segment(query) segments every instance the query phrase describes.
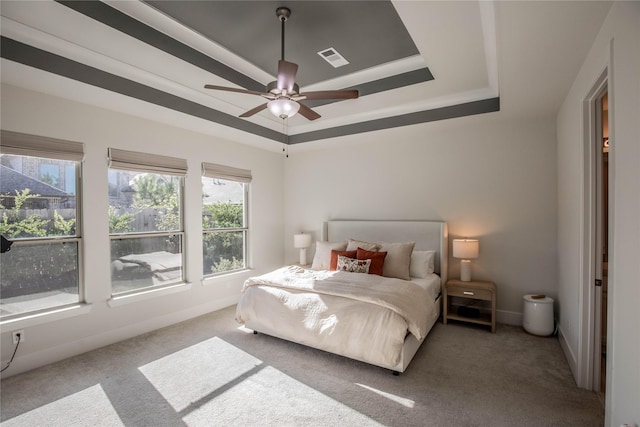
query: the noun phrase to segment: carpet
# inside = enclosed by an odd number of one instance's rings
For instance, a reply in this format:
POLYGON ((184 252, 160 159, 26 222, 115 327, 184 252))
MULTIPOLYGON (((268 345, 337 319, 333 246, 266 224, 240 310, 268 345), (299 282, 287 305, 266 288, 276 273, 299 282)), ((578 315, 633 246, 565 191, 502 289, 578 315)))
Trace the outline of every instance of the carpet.
POLYGON ((595 393, 577 388, 557 339, 531 336, 518 327, 499 325, 495 334, 473 325, 437 322, 405 373, 395 377, 387 370, 240 328, 234 319, 235 307, 225 309, 2 380, 0 404, 2 426, 381 426, 603 426, 603 407, 595 393))

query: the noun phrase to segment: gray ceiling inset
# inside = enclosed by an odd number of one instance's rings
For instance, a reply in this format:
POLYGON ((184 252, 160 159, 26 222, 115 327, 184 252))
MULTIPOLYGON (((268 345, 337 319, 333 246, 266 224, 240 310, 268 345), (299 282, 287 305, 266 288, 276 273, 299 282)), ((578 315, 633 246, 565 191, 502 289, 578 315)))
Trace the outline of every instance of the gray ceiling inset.
POLYGON ((285 59, 300 65, 296 80, 301 87, 349 74, 386 63, 419 54, 418 50, 390 1, 180 1, 152 0, 146 2, 169 16, 181 24, 201 34, 274 76, 277 71, 277 62, 281 55, 281 25, 275 12, 280 5, 291 8, 291 16, 285 24, 285 59), (334 69, 316 53, 332 46, 349 61, 348 65, 334 69))

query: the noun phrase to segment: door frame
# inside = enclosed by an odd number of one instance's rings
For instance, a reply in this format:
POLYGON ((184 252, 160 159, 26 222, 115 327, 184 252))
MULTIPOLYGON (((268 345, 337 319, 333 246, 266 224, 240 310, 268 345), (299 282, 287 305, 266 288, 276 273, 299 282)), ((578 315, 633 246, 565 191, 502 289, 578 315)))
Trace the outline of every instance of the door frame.
MULTIPOLYGON (((609 67, 607 66, 599 75, 583 102, 583 194, 582 236, 581 271, 581 287, 579 299, 579 308, 580 330, 578 335, 577 386, 595 391, 599 384, 600 376, 594 372, 597 366, 596 347, 601 340, 597 335, 600 330, 600 311, 597 304, 601 296, 595 286, 597 272, 602 272, 602 260, 596 262, 595 258, 601 238, 597 233, 597 222, 601 220, 601 214, 597 209, 598 202, 599 180, 597 175, 601 170, 601 153, 599 156, 596 148, 602 146, 602 122, 598 110, 603 93, 607 91, 609 95, 609 138, 613 141, 611 82, 609 78, 609 67)), ((609 154, 609 175, 612 170, 612 156, 609 154)), ((609 204, 609 220, 613 218, 611 210, 613 204, 609 204)), ((607 310, 608 317, 612 311, 607 310)), ((609 265, 613 264, 609 258, 609 265)), ((609 180, 609 186, 613 181, 609 180)), ((611 279, 611 271, 608 278, 611 279)))

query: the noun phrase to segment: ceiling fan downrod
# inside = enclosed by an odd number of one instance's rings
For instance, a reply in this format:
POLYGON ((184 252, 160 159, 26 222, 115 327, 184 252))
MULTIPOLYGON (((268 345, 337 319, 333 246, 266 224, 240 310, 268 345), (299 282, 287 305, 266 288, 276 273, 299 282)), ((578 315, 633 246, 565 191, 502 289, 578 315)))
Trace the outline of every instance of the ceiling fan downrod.
POLYGON ((291 10, 286 7, 280 7, 276 9, 276 15, 281 22, 281 60, 285 60, 285 23, 291 14, 291 10))

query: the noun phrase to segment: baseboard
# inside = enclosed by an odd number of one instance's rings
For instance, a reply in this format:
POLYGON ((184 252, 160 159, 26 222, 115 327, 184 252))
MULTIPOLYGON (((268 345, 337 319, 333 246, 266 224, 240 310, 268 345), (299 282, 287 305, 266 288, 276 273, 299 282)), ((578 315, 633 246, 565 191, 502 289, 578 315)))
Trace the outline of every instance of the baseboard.
POLYGON ((11 365, 11 369, 2 374, 2 379, 62 360, 146 333, 169 326, 234 305, 239 301, 240 294, 218 299, 183 310, 152 318, 98 334, 76 340, 28 354, 16 359, 11 365))
POLYGON ((503 310, 497 310, 496 314, 497 322, 498 323, 516 326, 522 326, 522 313, 503 310))
POLYGON ((568 342, 562 330, 561 326, 558 326, 558 339, 560 343, 561 348, 569 365, 575 382, 578 377, 578 365, 577 358, 571 347, 568 342))

